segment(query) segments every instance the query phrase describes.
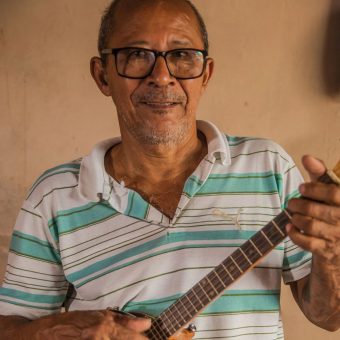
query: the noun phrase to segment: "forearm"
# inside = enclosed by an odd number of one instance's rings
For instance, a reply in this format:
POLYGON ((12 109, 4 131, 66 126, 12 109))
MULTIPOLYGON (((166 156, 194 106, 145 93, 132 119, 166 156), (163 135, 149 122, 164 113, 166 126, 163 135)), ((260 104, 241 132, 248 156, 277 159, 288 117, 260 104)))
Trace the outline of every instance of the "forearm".
POLYGON ((0 316, 0 339, 23 340, 43 340, 47 339, 51 340, 76 339, 96 339, 129 340, 146 340, 146 338, 142 333, 146 331, 151 325, 150 319, 140 318, 131 318, 105 310, 93 311, 76 311, 53 314, 31 321, 21 317, 13 316, 0 316))
POLYGON ((339 266, 335 267, 334 265, 325 263, 325 261, 318 263, 318 260, 313 259, 312 272, 308 278, 300 288, 299 297, 299 304, 301 309, 309 320, 320 327, 330 331, 335 331, 340 328, 340 270, 339 266))
POLYGON ((0 338, 18 340, 33 339, 32 333, 30 331, 30 326, 31 321, 25 318, 17 316, 4 316, 0 315, 0 327, 1 331, 0 338))

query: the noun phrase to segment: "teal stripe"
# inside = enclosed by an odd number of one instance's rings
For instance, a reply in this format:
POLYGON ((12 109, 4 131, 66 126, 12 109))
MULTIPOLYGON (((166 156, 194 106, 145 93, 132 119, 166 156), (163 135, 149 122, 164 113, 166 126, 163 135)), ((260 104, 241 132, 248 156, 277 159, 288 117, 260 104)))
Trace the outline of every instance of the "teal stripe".
POLYGON ((118 213, 109 203, 103 202, 97 202, 95 203, 91 202, 89 204, 69 210, 61 211, 58 212, 56 217, 52 219, 48 222, 49 227, 54 238, 58 240, 60 235, 72 232, 82 227, 94 224, 99 222, 110 217, 112 217, 118 213))
POLYGON ((34 242, 39 243, 40 245, 48 247, 53 248, 53 247, 48 241, 42 240, 37 237, 33 236, 29 234, 27 234, 17 230, 16 229, 13 233, 13 236, 17 236, 17 237, 21 238, 34 242))
POLYGON ((312 256, 310 252, 305 251, 301 251, 298 253, 284 258, 283 263, 283 269, 286 269, 292 266, 292 265, 296 265, 295 266, 301 263, 302 262, 306 262, 306 260, 309 260, 312 256))
POLYGON ((166 297, 166 298, 152 300, 148 300, 140 302, 129 302, 121 309, 125 312, 132 312, 136 311, 148 314, 148 315, 156 317, 178 299, 180 298, 181 294, 177 294, 175 295, 166 297))
POLYGON ((260 311, 268 311, 279 310, 280 304, 280 295, 278 291, 246 291, 227 291, 227 293, 222 295, 221 297, 206 308, 202 314, 223 313, 247 312, 251 311, 255 312, 260 311))
POLYGON ((185 183, 183 191, 190 197, 193 197, 197 191, 201 188, 202 184, 202 181, 196 176, 193 175, 189 177, 185 183))
MULTIPOLYGON (((155 252, 146 256, 141 257, 133 261, 127 262, 122 265, 115 267, 100 274, 87 279, 78 283, 76 286, 78 288, 90 282, 108 274, 121 269, 129 266, 149 259, 156 256, 165 254, 178 251, 185 249, 202 249, 207 248, 211 249, 216 248, 227 248, 225 247, 236 248, 242 245, 239 243, 235 243, 233 244, 225 243, 223 244, 211 244, 189 245, 184 245, 176 247, 168 248, 165 250, 155 252)), ((280 269, 282 268, 256 266, 257 270, 262 268, 267 269, 269 268, 274 269, 280 269)), ((274 250, 283 251, 282 247, 277 246, 274 250)), ((213 269, 215 267, 209 267, 209 269, 213 269)), ((199 270, 202 268, 198 268, 199 270)))
POLYGON ((293 198, 297 198, 301 196, 299 190, 297 189, 295 190, 291 193, 287 195, 284 202, 284 207, 283 205, 282 209, 287 208, 288 201, 293 198))
POLYGON ((67 164, 64 164, 50 169, 44 172, 36 181, 32 186, 30 190, 28 197, 27 195, 27 199, 29 198, 37 186, 46 179, 54 175, 60 174, 63 173, 69 173, 67 172, 74 173, 79 173, 80 165, 79 163, 71 163, 67 164), (65 170, 61 171, 57 171, 64 169, 70 169, 69 171, 65 170))
POLYGON ((145 252, 167 245, 178 242, 216 240, 228 240, 249 239, 256 231, 245 231, 223 230, 215 231, 183 232, 176 232, 166 235, 132 248, 119 254, 97 262, 85 268, 67 275, 68 281, 73 282, 81 279, 116 263, 134 256, 137 256, 145 252))
POLYGON ((60 310, 60 306, 54 307, 37 307, 37 306, 20 303, 13 301, 12 301, 5 299, 1 299, 0 297, 0 301, 3 302, 18 306, 22 307, 35 309, 40 310, 56 311, 60 310))
POLYGON ((34 294, 12 289, 0 287, 0 296, 2 296, 16 299, 21 300, 28 302, 31 302, 43 304, 61 304, 64 300, 65 296, 64 294, 60 295, 52 295, 34 294))
POLYGON ((60 256, 50 243, 41 240, 33 236, 22 233, 17 231, 13 234, 10 247, 10 251, 26 256, 53 263, 60 264, 60 256))
POLYGON ((125 212, 126 215, 134 217, 140 219, 145 219, 148 209, 149 205, 137 192, 130 190, 128 197, 128 204, 126 209, 125 212))
POLYGON ((282 191, 282 180, 281 176, 277 176, 273 173, 271 176, 265 177, 261 177, 262 179, 260 182, 256 176, 240 177, 236 176, 232 177, 225 177, 227 176, 220 177, 214 176, 210 176, 205 183, 201 188, 198 193, 201 194, 210 194, 217 193, 215 194, 228 193, 244 193, 242 194, 251 193, 274 193, 282 191))
MULTIPOLYGON (((277 290, 246 290, 242 291, 236 290, 226 290, 226 293, 222 295, 214 302, 207 307, 202 313, 203 314, 239 313, 253 311, 253 312, 264 311, 275 311, 279 310, 279 300, 280 292, 277 290)), ((157 316, 180 298, 181 294, 178 294, 160 299, 148 300, 136 302, 128 302, 123 308, 124 311, 129 312, 136 311, 148 314, 152 316, 157 316)))

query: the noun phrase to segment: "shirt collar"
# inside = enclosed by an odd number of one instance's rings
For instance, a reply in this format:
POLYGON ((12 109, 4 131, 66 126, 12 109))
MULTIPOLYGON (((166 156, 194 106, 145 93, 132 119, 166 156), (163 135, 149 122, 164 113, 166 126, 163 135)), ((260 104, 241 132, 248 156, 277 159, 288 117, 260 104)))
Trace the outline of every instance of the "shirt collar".
MULTIPOLYGON (((79 189, 82 196, 91 201, 107 200, 110 198, 113 185, 113 180, 106 172, 104 164, 105 153, 113 146, 121 142, 121 137, 116 137, 116 138, 105 140, 95 145, 90 154, 84 157, 81 163, 79 178, 79 189)), ((231 160, 229 146, 226 136, 213 124, 207 121, 197 120, 197 128, 205 135, 208 146, 208 152, 207 157, 211 163, 219 162, 223 165, 227 165, 231 163, 231 160)), ((115 190, 120 187, 115 185, 115 190)))
POLYGON ((222 165, 230 165, 231 161, 230 151, 228 141, 226 137, 213 123, 207 121, 197 120, 197 127, 205 136, 207 141, 208 147, 208 153, 207 157, 211 162, 220 161, 222 165))
POLYGON ((121 141, 121 137, 116 137, 116 138, 105 140, 95 145, 90 154, 84 157, 81 163, 79 177, 79 189, 82 196, 91 201, 108 200, 110 196, 112 188, 112 179, 107 173, 105 169, 104 162, 106 152, 113 146, 117 144, 121 141))

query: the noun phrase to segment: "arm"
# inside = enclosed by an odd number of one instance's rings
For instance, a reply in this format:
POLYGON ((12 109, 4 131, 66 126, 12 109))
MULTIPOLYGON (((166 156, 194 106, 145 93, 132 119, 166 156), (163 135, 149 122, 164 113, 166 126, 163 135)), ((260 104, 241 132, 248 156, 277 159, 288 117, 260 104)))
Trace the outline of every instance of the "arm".
POLYGON ((293 213, 292 224, 287 226, 288 234, 294 243, 313 254, 311 274, 306 277, 291 284, 291 290, 299 306, 308 319, 315 324, 330 331, 335 331, 340 328, 340 186, 317 183, 316 179, 325 172, 325 168, 321 162, 307 155, 303 159, 303 163, 313 182, 301 186, 300 191, 304 198, 292 199, 288 205, 289 210, 293 213), (315 201, 308 200, 309 198, 315 201))
POLYGON ((52 315, 31 321, 22 317, 16 316, 0 316, 0 320, 1 338, 16 340, 44 340, 42 339, 61 340, 66 338, 75 339, 91 339, 136 340, 146 340, 147 338, 141 334, 148 329, 151 323, 149 319, 136 318, 132 318, 108 311, 76 311, 72 312, 62 313, 52 315))

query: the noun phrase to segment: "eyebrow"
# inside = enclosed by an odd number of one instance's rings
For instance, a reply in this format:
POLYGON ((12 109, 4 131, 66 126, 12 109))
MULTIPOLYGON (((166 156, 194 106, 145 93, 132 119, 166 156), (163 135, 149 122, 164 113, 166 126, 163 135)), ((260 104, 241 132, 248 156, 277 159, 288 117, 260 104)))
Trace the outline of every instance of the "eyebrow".
MULTIPOLYGON (((171 43, 177 45, 185 47, 190 46, 192 45, 190 41, 186 39, 184 40, 175 40, 171 41, 171 43)), ((132 41, 128 43, 128 46, 132 46, 130 47, 137 46, 142 46, 149 45, 149 42, 147 41, 142 40, 138 40, 136 41, 132 41)))

